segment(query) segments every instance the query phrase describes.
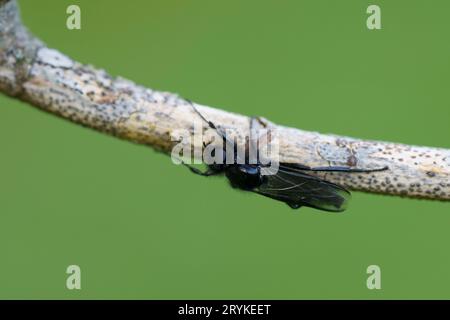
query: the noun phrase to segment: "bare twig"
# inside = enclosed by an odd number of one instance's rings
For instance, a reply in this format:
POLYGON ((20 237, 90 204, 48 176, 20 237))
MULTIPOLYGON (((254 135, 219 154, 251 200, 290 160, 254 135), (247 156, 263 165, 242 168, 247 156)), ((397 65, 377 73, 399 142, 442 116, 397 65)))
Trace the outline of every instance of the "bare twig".
MULTIPOLYGON (((187 103, 173 94, 160 92, 144 88, 122 78, 113 78, 104 71, 74 61, 56 50, 48 48, 40 41, 28 33, 20 20, 16 0, 0 0, 0 90, 6 94, 20 99, 49 112, 77 123, 127 140, 147 145, 164 152, 169 152, 175 143, 172 138, 174 131, 183 128, 191 131, 195 115, 187 103)), ((278 129, 280 144, 280 157, 282 161, 300 163, 312 166, 343 165, 366 168, 390 167, 387 171, 368 173, 328 173, 326 179, 355 190, 428 199, 450 200, 450 150, 357 139, 304 131, 270 124, 278 129)), ((248 127, 249 119, 244 116, 198 105, 198 109, 212 121, 224 127, 244 132, 248 127)))

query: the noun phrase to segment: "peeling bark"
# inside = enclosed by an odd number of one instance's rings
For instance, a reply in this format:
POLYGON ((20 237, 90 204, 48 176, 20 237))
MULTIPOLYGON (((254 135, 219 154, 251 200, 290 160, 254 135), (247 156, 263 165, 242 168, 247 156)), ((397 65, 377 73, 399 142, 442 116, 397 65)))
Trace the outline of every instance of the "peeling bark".
MULTIPOLYGON (((151 90, 119 77, 113 78, 104 71, 76 62, 54 49, 47 48, 41 41, 31 35, 21 23, 16 0, 0 0, 0 90, 7 95, 18 98, 46 111, 76 123, 123 139, 150 146, 168 154, 176 143, 173 138, 174 133, 180 129, 192 130, 192 125, 197 116, 187 102, 174 94, 151 90)), ((396 143, 363 140, 347 137, 327 135, 279 126, 269 122, 269 126, 278 130, 280 145, 280 160, 314 166, 336 165, 363 168, 377 168, 388 166, 390 170, 370 173, 335 173, 319 174, 327 180, 345 186, 350 189, 385 194, 429 199, 450 200, 450 150, 446 149, 404 145, 396 143)), ((240 138, 248 132, 250 118, 205 106, 195 105, 207 118, 222 128, 229 128, 242 133, 240 138)))

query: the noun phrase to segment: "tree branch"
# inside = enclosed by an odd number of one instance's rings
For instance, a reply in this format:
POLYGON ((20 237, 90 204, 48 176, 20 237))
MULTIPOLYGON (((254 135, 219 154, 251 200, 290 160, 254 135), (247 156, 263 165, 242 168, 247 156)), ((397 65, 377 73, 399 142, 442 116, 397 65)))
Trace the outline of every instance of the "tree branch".
MULTIPOLYGON (((20 99, 46 111, 74 122, 117 137, 149 146, 166 153, 170 152, 175 143, 172 138, 175 130, 182 129, 192 130, 192 125, 197 116, 186 101, 173 94, 156 91, 139 86, 123 78, 113 78, 104 71, 74 61, 56 50, 48 48, 39 40, 31 35, 21 23, 16 0, 0 0, 0 90, 7 95, 20 99)), ((354 190, 427 199, 450 200, 450 150, 446 149, 423 147, 376 141, 368 141, 346 137, 327 135, 269 124, 278 129, 281 161, 299 163, 311 166, 343 165, 361 168, 376 168, 388 166, 389 170, 380 172, 366 173, 326 173, 326 179, 354 190)), ((250 118, 197 104, 198 109, 210 120, 224 128, 231 128, 239 132, 247 132, 250 118)))

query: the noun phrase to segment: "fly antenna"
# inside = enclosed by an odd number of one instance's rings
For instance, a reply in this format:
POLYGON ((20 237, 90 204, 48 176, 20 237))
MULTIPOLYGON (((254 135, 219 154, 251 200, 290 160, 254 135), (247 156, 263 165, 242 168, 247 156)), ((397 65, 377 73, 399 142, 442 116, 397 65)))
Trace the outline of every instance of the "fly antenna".
POLYGON ((186 101, 190 104, 193 109, 202 119, 204 121, 213 129, 218 130, 214 123, 210 121, 207 120, 198 110, 195 106, 193 102, 191 100, 187 99, 184 100, 186 101))
MULTIPOLYGON (((234 151, 235 147, 235 143, 228 138, 226 136, 220 129, 216 127, 216 125, 212 122, 206 119, 201 112, 197 109, 192 101, 188 99, 185 99, 186 102, 191 105, 191 106, 194 111, 203 121, 207 123, 210 128, 216 131, 218 135, 222 138, 224 145, 224 146, 231 147, 234 151)), ((235 156, 238 160, 239 158, 236 152, 235 151, 235 156)))

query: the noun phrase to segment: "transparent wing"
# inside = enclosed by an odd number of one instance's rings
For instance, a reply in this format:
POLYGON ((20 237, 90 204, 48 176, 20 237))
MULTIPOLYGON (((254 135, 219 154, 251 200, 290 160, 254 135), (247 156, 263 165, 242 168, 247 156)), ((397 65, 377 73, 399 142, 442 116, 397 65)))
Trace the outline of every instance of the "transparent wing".
POLYGON ((304 206, 312 207, 317 209, 334 212, 340 212, 345 210, 351 197, 350 192, 344 188, 314 176, 309 175, 299 170, 281 164, 276 175, 268 175, 265 183, 252 191, 262 195, 281 201, 285 202, 293 208, 304 206))

